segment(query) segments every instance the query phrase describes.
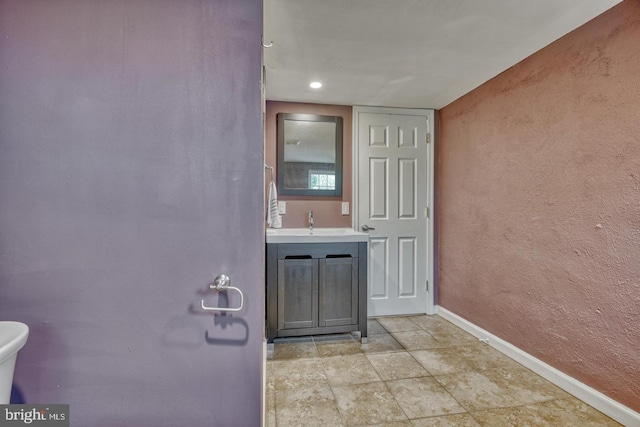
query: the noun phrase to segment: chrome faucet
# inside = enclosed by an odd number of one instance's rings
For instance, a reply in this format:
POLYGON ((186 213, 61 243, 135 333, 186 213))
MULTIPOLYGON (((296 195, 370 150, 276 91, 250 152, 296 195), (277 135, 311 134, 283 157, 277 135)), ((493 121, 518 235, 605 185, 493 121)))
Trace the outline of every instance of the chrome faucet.
POLYGON ((310 233, 313 233, 313 212, 314 211, 310 210, 308 212, 308 221, 309 225, 310 233))

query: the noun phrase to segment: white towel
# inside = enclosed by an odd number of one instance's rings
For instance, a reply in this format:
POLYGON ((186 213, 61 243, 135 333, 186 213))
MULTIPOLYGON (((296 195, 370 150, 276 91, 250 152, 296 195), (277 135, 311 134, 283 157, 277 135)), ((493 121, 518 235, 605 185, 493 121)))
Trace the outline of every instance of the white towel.
POLYGON ((269 195, 268 200, 269 206, 267 212, 267 223, 269 227, 274 228, 282 228, 282 221, 281 216, 278 211, 277 191, 275 183, 272 180, 269 187, 269 195))

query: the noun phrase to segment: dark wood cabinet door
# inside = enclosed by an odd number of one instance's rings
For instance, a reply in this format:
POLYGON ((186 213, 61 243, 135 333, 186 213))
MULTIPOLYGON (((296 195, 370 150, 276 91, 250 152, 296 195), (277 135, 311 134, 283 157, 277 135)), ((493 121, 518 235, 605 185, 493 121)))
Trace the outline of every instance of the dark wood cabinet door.
POLYGON ((354 325, 358 324, 358 258, 346 257, 332 258, 328 257, 319 260, 319 327, 331 326, 354 325))
POLYGON ((282 259, 278 261, 278 329, 291 329, 310 328, 318 326, 318 259, 309 259, 282 259))

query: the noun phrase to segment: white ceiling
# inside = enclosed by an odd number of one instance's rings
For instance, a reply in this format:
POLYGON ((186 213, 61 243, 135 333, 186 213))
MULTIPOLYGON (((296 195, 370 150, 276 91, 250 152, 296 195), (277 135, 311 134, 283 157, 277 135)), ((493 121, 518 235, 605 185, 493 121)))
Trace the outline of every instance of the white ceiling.
POLYGON ((263 49, 266 72, 266 99, 271 100, 330 104, 425 108, 441 108, 613 6, 622 0, 264 0, 264 43, 274 42, 272 47, 263 49), (319 90, 309 89, 309 83, 316 79, 325 85, 319 90))

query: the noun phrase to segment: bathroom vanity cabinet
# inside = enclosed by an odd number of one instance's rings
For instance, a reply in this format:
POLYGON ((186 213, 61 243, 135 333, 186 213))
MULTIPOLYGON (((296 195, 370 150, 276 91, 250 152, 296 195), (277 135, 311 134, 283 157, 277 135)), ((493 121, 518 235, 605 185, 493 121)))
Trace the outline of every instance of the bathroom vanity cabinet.
POLYGON ((367 242, 337 242, 333 243, 266 243, 267 337, 270 343, 277 337, 285 337, 360 331, 364 340, 367 336, 367 242))

